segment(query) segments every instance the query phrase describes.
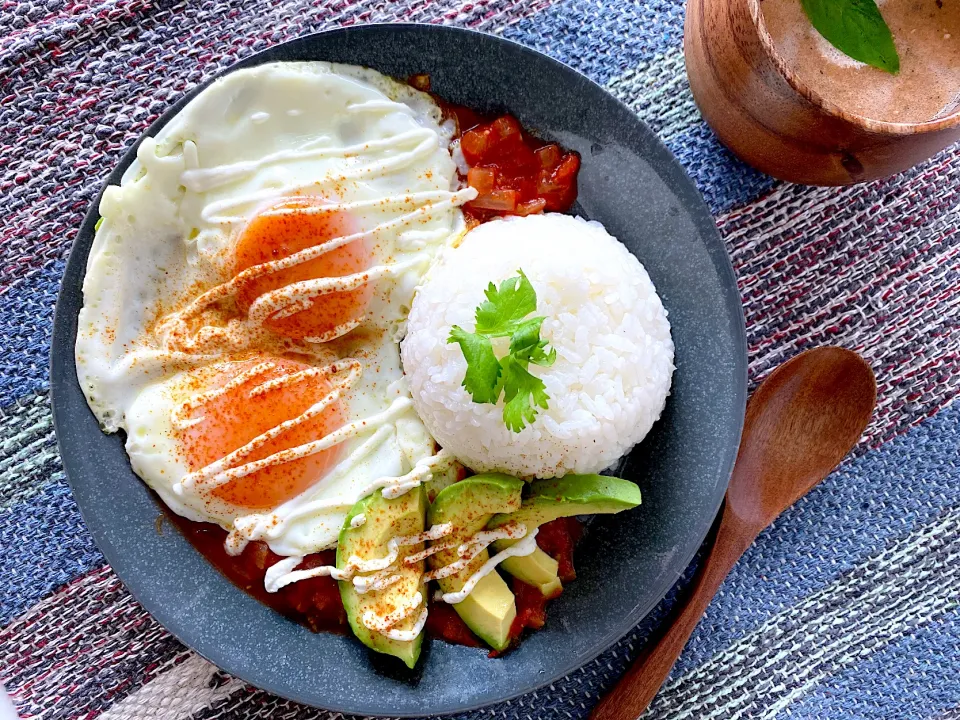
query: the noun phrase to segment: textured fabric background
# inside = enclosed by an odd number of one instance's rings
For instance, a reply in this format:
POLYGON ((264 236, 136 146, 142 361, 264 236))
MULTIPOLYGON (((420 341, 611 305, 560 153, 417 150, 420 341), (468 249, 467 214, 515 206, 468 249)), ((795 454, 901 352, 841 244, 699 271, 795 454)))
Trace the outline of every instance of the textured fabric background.
MULTIPOLYGON (((949 407, 960 386, 960 152, 955 148, 896 178, 850 189, 812 189, 776 183, 740 164, 721 148, 697 112, 685 79, 681 47, 683 6, 680 0, 593 1, 453 0, 219 0, 201 3, 160 0, 0 0, 0 344, 0 675, 26 718, 331 718, 270 696, 220 672, 172 639, 127 594, 89 538, 63 476, 52 430, 46 374, 52 314, 58 283, 79 222, 109 169, 152 119, 186 90, 238 58, 306 32, 359 22, 406 21, 451 23, 501 34, 561 59, 605 85, 655 129, 696 180, 716 216, 735 264, 745 305, 753 380, 803 348, 832 343, 856 349, 870 360, 878 376, 881 406, 855 456, 761 537, 728 579, 649 714, 649 718, 957 719, 960 710, 960 404, 949 407)), ((618 677, 664 608, 600 658, 538 693, 472 714, 470 718, 581 718, 618 677)))

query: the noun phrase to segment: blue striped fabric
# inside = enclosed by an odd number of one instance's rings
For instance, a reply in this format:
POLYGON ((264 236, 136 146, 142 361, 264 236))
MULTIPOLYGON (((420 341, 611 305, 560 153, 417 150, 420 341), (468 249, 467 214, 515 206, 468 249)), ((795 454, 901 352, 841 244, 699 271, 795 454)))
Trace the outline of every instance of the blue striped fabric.
MULTIPOLYGON (((778 183, 742 164, 720 145, 697 111, 683 70, 681 0, 619 2, 527 0, 214 0, 207 2, 135 0, 28 0, 0 5, 0 190, 5 200, 0 247, 0 630, 0 676, 26 716, 45 718, 333 718, 255 690, 220 672, 167 635, 123 589, 92 542, 65 482, 53 436, 46 373, 53 304, 64 261, 88 202, 123 150, 174 98, 239 57, 309 31, 362 21, 445 22, 499 33, 569 63, 609 89, 652 127, 688 170, 713 210, 734 262, 744 297, 753 381, 799 350, 831 342, 864 353, 877 373, 881 397, 877 415, 853 457, 760 537, 727 580, 646 718, 960 719, 960 405, 950 405, 960 390, 960 157, 957 147, 896 178, 848 189, 802 188, 778 183)), ((687 581, 694 568, 642 625, 599 658, 547 689, 463 718, 585 718, 601 693, 614 683, 687 581)))

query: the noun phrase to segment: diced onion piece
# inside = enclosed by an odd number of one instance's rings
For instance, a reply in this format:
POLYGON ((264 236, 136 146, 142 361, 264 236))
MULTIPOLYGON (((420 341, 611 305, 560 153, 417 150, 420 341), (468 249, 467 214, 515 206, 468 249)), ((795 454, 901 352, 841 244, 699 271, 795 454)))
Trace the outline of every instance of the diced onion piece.
POLYGON ((519 216, 525 216, 533 214, 542 213, 546 205, 546 200, 542 198, 537 198, 535 199, 519 203, 516 208, 515 213, 519 216))
POLYGON ((468 131, 464 133, 461 139, 460 145, 466 159, 469 164, 474 165, 482 161, 484 154, 490 149, 492 132, 489 126, 468 131))
POLYGON ((534 151, 540 163, 541 168, 552 170, 560 164, 562 155, 561 151, 558 145, 554 144, 549 144, 534 151))
POLYGON ((512 116, 503 116, 496 119, 492 124, 493 129, 502 141, 516 135, 520 135, 521 129, 519 123, 512 116))
POLYGON ((517 206, 517 198, 518 194, 516 190, 502 189, 500 190, 494 190, 486 194, 479 196, 470 203, 470 206, 479 209, 507 212, 513 212, 517 206))
POLYGON ((490 192, 494 189, 496 178, 496 171, 491 168, 473 167, 468 172, 467 179, 468 185, 476 189, 481 196, 490 192))

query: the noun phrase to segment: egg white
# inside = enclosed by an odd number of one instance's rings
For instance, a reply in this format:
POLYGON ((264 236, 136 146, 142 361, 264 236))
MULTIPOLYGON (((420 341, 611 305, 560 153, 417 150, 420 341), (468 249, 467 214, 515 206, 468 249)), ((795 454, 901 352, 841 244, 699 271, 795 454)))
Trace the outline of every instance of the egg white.
MULTIPOLYGON (((119 186, 107 187, 100 204, 101 222, 89 257, 76 348, 77 373, 90 406, 107 432, 125 429, 132 467, 174 511, 194 520, 212 521, 231 531, 247 510, 174 490, 188 469, 176 451, 170 416, 188 397, 186 379, 230 358, 171 350, 155 330, 157 321, 232 275, 234 243, 245 224, 259 211, 299 192, 357 206, 349 211, 364 232, 424 204, 415 198, 448 194, 457 186, 456 168, 448 149, 452 132, 431 97, 369 69, 325 63, 275 63, 237 71, 213 83, 189 103, 153 138, 145 138, 119 186), (360 148, 349 156, 308 152, 346 147, 360 148), (402 166, 384 172, 377 169, 396 162, 402 166), (397 145, 397 136, 414 138, 397 145)), ((347 422, 379 413, 410 393, 403 381, 397 342, 416 287, 438 252, 464 231, 462 215, 454 204, 414 222, 378 232, 374 262, 405 268, 377 280, 367 312, 367 343, 357 357, 363 365, 362 376, 343 398, 347 422)), ((390 423, 378 446, 360 461, 330 471, 335 481, 322 482, 278 509, 281 516, 317 500, 342 500, 343 505, 300 514, 266 539, 279 555, 301 555, 334 545, 346 511, 364 488, 381 476, 400 476, 433 452, 434 444, 412 410, 390 423)), ((352 350, 349 338, 314 349, 318 358, 335 359, 352 350)), ((349 439, 343 447, 344 464, 370 435, 349 439)))

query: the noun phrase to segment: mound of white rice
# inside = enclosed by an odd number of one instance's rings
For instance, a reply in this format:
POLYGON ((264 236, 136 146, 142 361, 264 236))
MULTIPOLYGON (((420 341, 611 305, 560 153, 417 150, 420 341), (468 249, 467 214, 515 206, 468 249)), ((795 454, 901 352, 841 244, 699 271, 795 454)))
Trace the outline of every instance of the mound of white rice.
MULTIPOLYGON (((458 249, 449 250, 427 277, 414 299, 401 352, 417 412, 436 441, 476 472, 498 471, 522 477, 550 477, 599 471, 613 464, 646 435, 661 413, 671 385, 674 351, 666 312, 647 273, 639 261, 598 223, 557 214, 491 221, 469 232, 458 249), (518 434, 509 430, 502 419, 503 395, 497 405, 475 403, 462 385, 467 365, 459 345, 446 342, 453 324, 473 332, 475 308, 483 301, 486 286, 516 275, 519 268, 527 275, 537 294, 536 316, 545 316, 541 334, 558 352, 552 367, 529 366, 530 371, 541 378, 550 397, 549 408, 518 434)), ((494 344, 498 357, 505 353, 505 346, 494 344)))

